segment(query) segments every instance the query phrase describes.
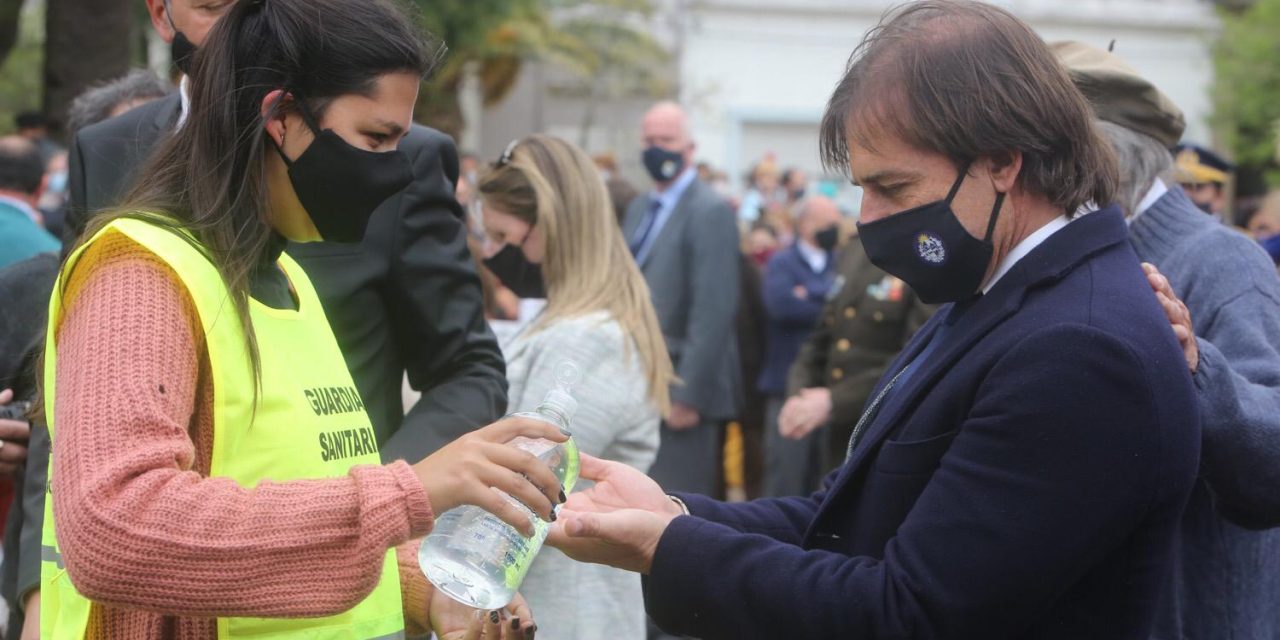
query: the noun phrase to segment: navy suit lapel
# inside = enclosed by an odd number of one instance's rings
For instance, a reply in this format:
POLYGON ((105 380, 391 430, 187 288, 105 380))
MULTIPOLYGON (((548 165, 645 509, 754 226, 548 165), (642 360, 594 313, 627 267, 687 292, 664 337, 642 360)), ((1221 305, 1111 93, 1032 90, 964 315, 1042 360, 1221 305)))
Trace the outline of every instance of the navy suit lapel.
MULTIPOLYGON (((824 508, 856 474, 857 469, 867 462, 869 455, 947 371, 979 341, 1020 308, 1028 291, 1048 281, 1057 279, 1099 252, 1126 241, 1127 229, 1118 209, 1109 207, 1072 223, 1045 241, 1011 269, 989 293, 973 304, 956 323, 945 340, 912 375, 902 388, 894 390, 889 399, 865 430, 825 497, 824 508)), ((938 311, 888 369, 871 397, 878 396, 885 384, 925 348, 953 306, 947 305, 938 311)))
MULTIPOLYGON (((1026 287, 1019 286, 1002 297, 985 296, 968 309, 944 338, 945 343, 937 347, 925 361, 918 363, 915 371, 901 388, 892 390, 890 396, 862 433, 851 455, 842 469, 835 488, 839 488, 853 477, 856 469, 866 462, 869 453, 877 449, 879 444, 901 421, 918 402, 951 367, 983 337, 1016 312, 1021 305, 1026 287)), ((938 310, 927 326, 931 329, 927 335, 913 342, 912 352, 898 359, 882 381, 880 387, 900 371, 926 347, 954 305, 949 305, 938 310)), ((1006 278, 1015 276, 1013 271, 1006 278)))

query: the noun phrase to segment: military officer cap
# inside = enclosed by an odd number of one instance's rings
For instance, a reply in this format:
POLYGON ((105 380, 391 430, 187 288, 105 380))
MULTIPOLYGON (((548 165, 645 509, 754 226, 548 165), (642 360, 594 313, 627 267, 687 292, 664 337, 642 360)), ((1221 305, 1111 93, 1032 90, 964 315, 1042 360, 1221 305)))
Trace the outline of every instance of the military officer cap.
POLYGON ((1174 150, 1178 181, 1184 183, 1203 184, 1208 183, 1225 184, 1234 170, 1234 166, 1219 155, 1208 149, 1192 143, 1179 144, 1174 150))
POLYGON ((1185 120, 1182 111, 1163 93, 1118 56, 1106 50, 1075 41, 1066 41, 1049 45, 1079 90, 1087 97, 1098 119, 1150 136, 1169 149, 1178 143, 1185 129, 1185 120))

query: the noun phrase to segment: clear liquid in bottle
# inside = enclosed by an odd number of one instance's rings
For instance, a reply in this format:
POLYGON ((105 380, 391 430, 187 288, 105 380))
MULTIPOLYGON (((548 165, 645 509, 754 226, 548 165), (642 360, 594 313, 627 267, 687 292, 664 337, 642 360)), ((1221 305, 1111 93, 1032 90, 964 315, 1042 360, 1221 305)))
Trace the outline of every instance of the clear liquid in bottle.
MULTIPOLYGON (((474 505, 465 505, 452 509, 438 517, 432 532, 419 547, 419 563, 428 579, 441 591, 459 602, 475 608, 492 610, 506 606, 512 599, 543 543, 550 525, 519 501, 499 490, 503 498, 526 513, 536 531, 532 537, 527 537, 492 514, 474 505)), ((551 391, 535 411, 517 413, 513 416, 550 422, 567 435, 577 404, 568 389, 578 381, 578 369, 573 363, 565 362, 557 367, 557 388, 551 391)), ((562 444, 547 440, 517 437, 507 444, 531 453, 550 467, 568 493, 578 479, 579 457, 577 446, 572 437, 562 444)))

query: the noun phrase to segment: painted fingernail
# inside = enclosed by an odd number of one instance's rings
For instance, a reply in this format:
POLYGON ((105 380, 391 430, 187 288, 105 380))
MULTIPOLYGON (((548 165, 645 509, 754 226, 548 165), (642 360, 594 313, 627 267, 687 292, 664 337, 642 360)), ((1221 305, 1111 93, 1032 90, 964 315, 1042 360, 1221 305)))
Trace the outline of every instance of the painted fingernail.
POLYGON ((511 628, 514 630, 519 630, 520 626, 520 617, 513 617, 511 621, 511 628))
POLYGON ((489 612, 490 623, 495 624, 499 622, 500 617, 498 611, 494 610, 489 612))
POLYGON ((534 640, 535 634, 538 628, 536 624, 529 628, 526 637, 529 640, 534 640))
POLYGON ((557 518, 557 516, 555 510, 553 509, 550 513, 549 521, 551 522, 555 522, 557 518))
POLYGON ((567 498, 565 491, 562 488, 559 494, 559 501, 562 503, 566 502, 567 498))

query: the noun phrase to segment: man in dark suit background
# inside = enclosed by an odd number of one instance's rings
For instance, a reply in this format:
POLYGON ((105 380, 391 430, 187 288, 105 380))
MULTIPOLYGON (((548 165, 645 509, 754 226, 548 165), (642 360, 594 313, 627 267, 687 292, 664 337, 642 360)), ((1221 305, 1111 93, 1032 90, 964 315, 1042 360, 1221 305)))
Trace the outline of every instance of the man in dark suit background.
POLYGON ((739 289, 736 277, 740 256, 738 232, 732 209, 721 197, 697 179, 692 160, 695 147, 684 111, 675 103, 663 102, 653 106, 643 118, 644 163, 655 183, 655 191, 632 199, 622 229, 651 290, 654 305, 680 382, 671 388, 672 412, 661 426, 661 445, 649 475, 665 485, 710 496, 714 491, 720 470, 718 449, 723 424, 737 416, 742 392, 735 333, 739 289))
POLYGON ((779 431, 795 439, 816 431, 820 439, 822 475, 838 468, 844 463, 849 438, 877 383, 891 362, 932 314, 936 307, 921 302, 913 291, 901 279, 887 274, 870 262, 859 240, 855 236, 838 252, 836 271, 838 281, 822 312, 822 318, 800 349, 787 377, 787 400, 778 419, 779 431))
POLYGON ((808 435, 794 438, 779 432, 779 416, 787 397, 788 371, 805 341, 816 325, 835 280, 834 250, 839 240, 840 210, 834 202, 822 196, 812 196, 799 202, 796 223, 796 242, 770 258, 764 273, 763 300, 767 313, 766 358, 755 387, 767 398, 764 428, 765 454, 764 496, 772 497, 807 494, 816 488, 822 474, 820 437, 808 435))
POLYGON ((1177 340, 1127 240, 1127 227, 1118 206, 1075 215, 1087 202, 1111 203, 1118 184, 1116 160, 1094 125, 1088 105, 1035 31, 1002 8, 972 0, 924 0, 897 8, 866 36, 833 94, 821 127, 825 159, 864 187, 860 239, 874 263, 911 286, 925 302, 946 302, 887 370, 851 438, 845 463, 814 495, 729 504, 686 493, 670 500, 660 486, 631 468, 584 456, 581 476, 596 483, 568 500, 548 540, 571 556, 645 573, 646 610, 666 631, 704 638, 1147 638, 1168 576, 1171 546, 1198 468, 1200 436, 1194 387, 1177 340))

